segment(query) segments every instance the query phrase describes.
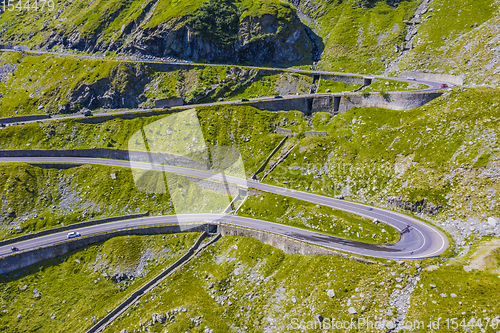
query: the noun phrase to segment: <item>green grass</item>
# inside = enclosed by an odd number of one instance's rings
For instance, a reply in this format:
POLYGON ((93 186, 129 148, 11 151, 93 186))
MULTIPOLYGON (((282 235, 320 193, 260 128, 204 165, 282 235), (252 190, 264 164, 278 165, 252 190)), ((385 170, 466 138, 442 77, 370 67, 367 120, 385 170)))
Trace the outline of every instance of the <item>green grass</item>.
MULTIPOLYGON (((449 217, 464 219, 480 214, 495 215, 499 208, 496 204, 490 205, 489 193, 499 187, 492 179, 476 176, 481 172, 489 172, 494 165, 497 143, 491 139, 498 127, 498 93, 496 89, 478 88, 474 89, 456 89, 422 107, 407 111, 396 111, 373 108, 354 109, 334 117, 324 113, 316 113, 311 120, 312 130, 328 131, 329 137, 298 137, 301 141, 290 155, 266 180, 277 185, 333 196, 343 194, 347 199, 385 206, 390 198, 402 196, 402 201, 416 202, 423 201, 442 205, 442 214, 438 219, 449 217), (455 172, 457 167, 466 170, 464 174, 455 172)), ((206 141, 210 145, 233 145, 238 146, 244 160, 247 177, 252 176, 284 136, 273 134, 276 126, 288 128, 299 134, 311 128, 300 112, 265 112, 246 106, 217 106, 198 109, 198 113, 206 141)), ((95 125, 80 124, 73 121, 52 122, 4 128, 0 132, 1 149, 67 149, 101 147, 126 149, 131 134, 162 117, 153 117, 130 120, 114 120, 95 125)))
POLYGON ((482 172, 494 169, 494 153, 498 148, 498 143, 489 138, 497 132, 500 100, 496 89, 469 89, 450 92, 422 107, 407 111, 393 111, 376 108, 366 108, 354 109, 334 117, 328 114, 316 113, 311 121, 314 129, 328 131, 329 137, 304 138, 286 160, 275 169, 265 181, 277 185, 332 196, 343 194, 347 198, 385 206, 389 198, 402 196, 403 201, 415 202, 422 201, 443 205, 443 214, 438 219, 449 217, 465 219, 475 216, 483 220, 480 214, 498 214, 500 208, 490 200, 487 193, 498 190, 498 185, 494 180, 477 176, 482 172), (456 168, 463 168, 464 174, 455 172, 456 168))
MULTIPOLYGON (((1 42, 14 40, 22 41, 32 47, 36 46, 50 38, 52 32, 67 37, 77 33, 82 37, 88 39, 95 38, 97 43, 104 44, 127 40, 128 36, 125 32, 125 28, 129 28, 136 24, 140 24, 140 30, 155 28, 164 23, 174 28, 176 19, 194 14, 205 1, 201 0, 190 1, 182 0, 160 0, 156 2, 149 0, 144 1, 134 0, 119 1, 98 0, 89 4, 83 1, 54 0, 54 10, 22 11, 17 10, 4 12, 0 18, 0 28, 3 32, 1 42), (153 4, 151 16, 147 15, 153 4), (61 10, 60 14, 56 15, 57 10, 61 10)), ((295 12, 288 4, 275 0, 245 0, 235 3, 242 14, 241 19, 250 16, 260 17, 265 14, 274 14, 283 25, 295 12)))
POLYGON ((0 99, 0 117, 19 116, 37 114, 55 113, 64 105, 68 103, 67 97, 69 93, 83 84, 89 84, 101 79, 108 78, 113 71, 117 72, 119 61, 103 61, 84 59, 79 60, 67 57, 43 56, 30 56, 12 52, 13 53, 1 53, 0 58, 0 65, 11 64, 18 66, 14 73, 9 75, 0 85, 4 97, 0 99), (39 110, 40 106, 44 108, 39 110))
POLYGON ((493 0, 476 1, 472 0, 461 0, 458 5, 456 1, 450 0, 438 0, 433 2, 428 6, 432 11, 425 14, 417 36, 415 46, 402 61, 399 67, 400 70, 413 70, 464 75, 466 83, 498 85, 499 79, 498 73, 493 70, 495 61, 489 45, 495 45, 493 39, 498 33, 498 11, 500 4, 493 0))
POLYGON ((332 93, 339 92, 343 92, 352 91, 357 89, 362 86, 359 84, 354 84, 348 85, 342 82, 330 80, 322 79, 321 78, 319 86, 317 90, 317 93, 325 93, 328 88, 332 93))
POLYGON ((156 71, 141 62, 132 62, 114 59, 100 60, 82 58, 78 59, 67 56, 42 55, 36 56, 10 52, 0 53, 0 65, 15 65, 17 70, 7 76, 0 84, 4 97, 0 99, 0 118, 7 117, 40 114, 57 114, 63 112, 65 105, 71 105, 69 112, 77 112, 85 105, 76 105, 75 99, 82 96, 75 91, 85 85, 100 91, 99 96, 105 95, 103 89, 108 90, 107 95, 124 96, 136 99, 139 107, 153 107, 155 100, 176 97, 182 97, 188 103, 207 95, 200 102, 207 103, 223 99, 238 99, 247 97, 267 96, 277 94, 280 90, 284 93, 294 92, 307 93, 313 80, 308 76, 297 74, 284 74, 260 77, 245 88, 240 86, 255 74, 255 69, 232 66, 209 66, 167 71, 156 71), (206 93, 214 87, 212 92, 206 93))
POLYGON ((104 217, 148 212, 152 215, 172 214, 173 210, 168 194, 152 194, 144 193, 137 189, 131 170, 127 168, 85 165, 63 170, 55 169, 47 169, 19 163, 20 164, 0 164, 0 188, 2 189, 0 211, 5 212, 2 216, 2 223, 5 227, 1 229, 0 238, 13 237, 23 234, 104 217), (13 212, 16 216, 8 217, 8 213, 13 212), (110 176, 115 174, 115 180, 110 176))
POLYGON ((420 1, 401 1, 397 7, 391 7, 384 1, 376 1, 374 6, 370 8, 361 8, 354 4, 353 0, 343 1, 330 2, 322 1, 320 6, 312 6, 304 5, 308 14, 316 24, 311 23, 318 35, 323 38, 325 49, 319 65, 323 69, 338 71, 344 70, 349 73, 361 73, 374 74, 383 72, 387 63, 398 55, 394 51, 394 46, 402 43, 405 35, 405 26, 402 21, 410 18, 420 1))
POLYGON ((0 302, 2 309, 0 330, 11 332, 84 332, 92 326, 94 317, 96 322, 108 312, 113 309, 141 286, 159 273, 182 255, 193 245, 199 234, 190 232, 189 234, 117 237, 102 243, 71 252, 69 254, 42 262, 0 277, 0 282, 3 292, 0 302), (146 253, 153 254, 148 261, 144 256, 144 273, 131 280, 127 280, 118 284, 110 279, 116 271, 132 272, 140 265, 140 258, 146 253), (41 293, 41 298, 34 298, 34 289, 41 293))
MULTIPOLYGON (((476 320, 481 319, 482 328, 489 332, 495 332, 492 326, 488 327, 488 323, 492 324, 491 319, 498 318, 498 309, 500 290, 500 286, 498 274, 487 270, 479 270, 465 271, 464 268, 475 255, 479 246, 488 242, 490 238, 475 241, 473 247, 465 257, 454 259, 445 265, 441 265, 435 270, 430 271, 424 270, 412 296, 407 321, 419 320, 428 323, 432 321, 436 321, 441 317, 441 327, 440 332, 454 332, 459 331, 482 332, 477 323, 471 323, 472 317, 476 320), (446 293, 446 298, 440 295, 446 293), (450 294, 456 294, 455 298, 450 294), (430 284, 435 285, 433 289, 430 284)), ((427 332, 426 327, 415 332, 427 332)), ((498 254, 498 246, 493 254, 498 254)), ((499 269, 495 265, 491 269, 499 269)), ((500 323, 497 321, 497 328, 500 323)))
POLYGON ((260 76, 253 82, 251 84, 234 91, 229 94, 227 94, 230 100, 238 100, 244 98, 251 98, 266 97, 278 95, 303 94, 309 93, 312 83, 312 78, 306 75, 283 73, 281 74, 266 76, 260 76))
POLYGON ((374 224, 371 220, 364 218, 328 207, 316 205, 311 203, 300 200, 279 195, 269 194, 248 197, 243 205, 237 215, 269 221, 315 231, 347 239, 376 244, 384 244, 396 242, 399 238, 399 234, 395 229, 383 224, 374 224))
POLYGON ((267 327, 272 327, 274 332, 294 332, 292 323, 313 322, 319 313, 324 317, 357 322, 360 317, 371 317, 390 318, 386 314, 389 296, 397 284, 391 272, 397 276, 413 274, 415 270, 414 265, 391 267, 364 264, 334 256, 312 256, 286 255, 281 251, 250 238, 226 236, 221 239, 180 271, 168 278, 154 290, 148 300, 129 309, 107 329, 111 332, 119 332, 123 329, 133 332, 141 329, 140 324, 154 332, 185 332, 202 332, 206 329, 221 332, 243 329, 248 332, 261 332, 267 327), (167 320, 165 324, 148 324, 154 313, 163 315, 168 312, 168 317, 175 317, 174 321, 167 320), (346 311, 351 306, 355 307, 359 314, 351 316, 346 311), (335 297, 330 299, 327 295, 328 288, 335 290, 335 297), (173 310, 182 307, 187 311, 177 313, 173 310), (201 322, 196 326, 194 318, 198 316, 201 322), (352 305, 347 305, 349 299, 352 305))

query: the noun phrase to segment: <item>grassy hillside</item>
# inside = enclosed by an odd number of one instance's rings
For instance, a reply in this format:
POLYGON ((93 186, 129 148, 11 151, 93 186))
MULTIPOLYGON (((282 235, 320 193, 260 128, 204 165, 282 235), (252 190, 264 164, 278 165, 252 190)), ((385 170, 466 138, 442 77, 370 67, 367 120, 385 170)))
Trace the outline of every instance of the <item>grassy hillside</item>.
POLYGON ((186 102, 205 96, 205 91, 216 85, 212 94, 205 99, 212 102, 219 95, 229 94, 254 73, 237 67, 213 66, 186 70, 156 71, 142 63, 113 60, 98 60, 87 58, 62 57, 47 55, 35 56, 12 52, 0 53, 0 67, 5 66, 8 70, 0 80, 1 93, 0 98, 0 117, 18 116, 40 114, 75 113, 85 107, 92 109, 148 107, 154 106, 154 100, 175 97, 183 97, 186 102), (89 93, 93 101, 81 97, 89 93))
MULTIPOLYGON (((186 1, 162 0, 139 0, 117 1, 99 0, 88 4, 83 1, 54 0, 54 11, 42 10, 33 12, 7 11, 0 16, 0 31, 4 30, 0 41, 23 41, 29 46, 35 46, 42 43, 52 34, 61 34, 66 37, 77 34, 83 37, 96 37, 96 43, 115 41, 124 37, 124 28, 135 23, 139 23, 145 28, 153 28, 166 23, 173 24, 173 20, 194 13, 204 1, 202 0, 186 1)), ((247 16, 255 16, 259 17, 265 14, 284 16, 289 15, 291 9, 281 2, 276 0, 246 0, 236 2, 243 14, 243 18, 247 16)))
POLYGON ((384 224, 374 224, 372 220, 338 210, 283 196, 268 193, 263 195, 249 197, 244 203, 238 211, 238 215, 253 218, 289 225, 300 228, 312 230, 346 239, 376 244, 388 244, 395 243, 399 238, 399 234, 395 229, 384 224))
POLYGON ((2 289, 0 330, 8 332, 84 332, 107 313, 119 304, 145 283, 158 274, 181 256, 193 245, 199 233, 150 236, 135 236, 117 237, 100 244, 89 246, 84 249, 74 251, 66 255, 42 262, 0 277, 0 285, 2 289), (111 278, 118 273, 125 273, 128 278, 119 282, 111 278))
POLYGON ((1 222, 0 238, 12 237, 22 234, 103 217, 149 212, 153 215, 168 214, 173 213, 172 205, 168 194, 152 194, 144 193, 137 189, 130 169, 101 166, 84 165, 62 170, 53 168, 49 169, 23 164, 0 164, 0 188, 2 192, 0 202, 1 222))
MULTIPOLYGON (((458 331, 481 332, 495 332, 500 325, 500 319, 498 315, 500 288, 499 280, 500 276, 500 240, 496 238, 488 238, 471 240, 471 249, 465 256, 457 258, 442 266, 431 266, 422 272, 412 297, 407 319, 410 322, 416 320, 427 322, 436 321, 441 317, 441 327, 440 332, 454 332, 458 331)), ((413 332, 428 332, 428 328, 422 327, 413 332)))
POLYGON ((500 217, 500 209, 495 194, 499 189, 497 175, 499 155, 498 133, 500 114, 500 101, 498 91, 494 89, 458 89, 450 92, 422 107, 405 112, 371 108, 354 109, 335 117, 319 113, 315 114, 311 122, 315 130, 328 131, 329 137, 305 138, 296 146, 287 159, 276 168, 265 181, 283 186, 375 204, 385 207, 408 209, 435 221, 451 232, 467 234, 473 231, 483 233, 499 232, 498 228, 486 224, 487 217, 500 217))
POLYGON ((406 27, 403 21, 410 19, 421 0, 401 1, 392 6, 383 1, 370 1, 368 6, 364 5, 362 1, 353 0, 343 1, 334 1, 314 0, 300 3, 298 7, 306 16, 304 23, 311 27, 322 39, 324 46, 324 51, 318 66, 324 69, 354 73, 382 73, 385 69, 385 64, 389 62, 396 57, 395 47, 403 42, 406 32, 406 27))
MULTIPOLYGON (((451 232, 465 235, 473 231, 491 233, 498 229, 485 223, 488 217, 499 217, 500 213, 495 194, 499 186, 496 178, 499 149, 497 139, 500 100, 497 89, 456 89, 422 107, 408 111, 395 111, 373 108, 353 109, 336 117, 323 113, 315 113, 309 123, 300 112, 266 112, 243 106, 224 106, 213 108, 202 108, 198 112, 206 141, 210 145, 238 145, 244 161, 247 177, 251 177, 284 136, 274 134, 275 127, 286 127, 299 134, 312 129, 329 132, 327 137, 298 137, 290 140, 289 148, 297 144, 289 156, 264 181, 282 186, 379 205, 385 207, 407 209, 433 220, 451 232)), ((10 127, 0 130, 0 140, 3 149, 63 149, 105 147, 127 149, 128 137, 142 126, 161 118, 152 117, 132 120, 114 120, 95 125, 89 125, 68 121, 10 127)))
MULTIPOLYGON (((470 322, 482 318, 482 328, 491 331, 498 315, 498 252, 500 245, 498 238, 470 239, 472 248, 465 256, 452 259, 430 259, 406 262, 370 265, 339 257, 290 255, 250 238, 225 236, 154 289, 118 318, 104 332, 121 332, 124 328, 129 332, 181 332, 221 332, 240 329, 250 332, 261 332, 266 328, 276 332, 325 329, 330 330, 332 322, 354 323, 351 332, 385 332, 396 324, 405 331, 429 332, 428 325, 441 318, 441 331, 447 332, 458 331, 446 328, 446 318, 457 318, 458 323, 464 320, 470 332, 480 332, 481 328, 470 322), (409 326, 422 323, 421 327, 409 326)), ((139 236, 119 237, 28 268, 3 277, 0 281, 5 293, 0 300, 2 307, 2 328, 10 332, 55 331, 67 331, 82 332, 137 288, 186 251, 198 234, 180 234, 169 236, 139 236), (130 278, 118 284, 109 278, 117 272, 125 272, 130 278), (40 295, 35 297, 35 289, 40 295)))
MULTIPOLYGON (((428 325, 440 315, 442 326, 447 317, 464 319, 497 317, 498 277, 484 274, 484 281, 475 281, 480 275, 454 269, 455 264, 435 259, 408 262, 389 266, 364 264, 339 257, 287 255, 272 247, 244 237, 224 237, 180 272, 167 279, 148 296, 148 303, 141 303, 131 308, 108 328, 107 332, 119 332, 125 328, 129 332, 139 332, 144 329, 159 332, 167 331, 218 332, 244 330, 248 332, 261 332, 267 329, 277 332, 314 331, 330 331, 336 325, 352 325, 349 332, 386 332, 397 325, 404 332, 410 332, 415 321, 425 322, 419 332, 429 332, 428 325), (150 320, 154 317, 167 319, 160 322, 150 320), (455 272, 467 280, 459 279, 455 272), (447 297, 443 297, 438 293, 447 293, 447 297), (456 288, 449 282, 456 282, 456 288)), ((469 332, 480 332, 481 328, 473 327, 469 332)), ((440 331, 448 331, 442 327, 440 331)))
POLYGON ((387 267, 376 265, 368 265, 338 257, 287 255, 281 251, 250 238, 238 237, 224 237, 180 271, 166 280, 148 295, 147 301, 132 307, 108 328, 108 332, 120 332, 123 328, 135 333, 144 327, 153 332, 178 332, 182 331, 203 332, 207 331, 222 332, 241 329, 247 332, 262 332, 266 328, 276 332, 293 332, 293 323, 306 325, 315 321, 317 316, 339 320, 378 315, 384 318, 392 316, 386 314, 391 293, 397 288, 393 275, 408 277, 415 273, 414 265, 387 267), (167 317, 166 323, 152 323, 151 319, 154 314, 167 317), (348 315, 348 309, 353 306, 359 315, 348 315), (335 295, 332 299, 326 294, 331 288, 335 295))
MULTIPOLYGON (((298 126, 308 126, 302 117, 300 112, 275 112, 259 111, 252 107, 244 106, 220 106, 216 107, 198 108, 198 115, 206 141, 208 145, 237 145, 243 158, 248 177, 252 176, 270 153, 284 137, 273 132, 278 123, 283 127, 294 129, 298 126)), ((166 116, 157 116, 130 120, 117 119, 97 124, 86 124, 71 120, 28 124, 4 128, 0 132, 0 149, 69 149, 112 148, 128 150, 128 139, 142 127, 159 120, 166 116)))
POLYGON ((498 86, 500 79, 499 71, 500 65, 500 41, 498 37, 500 24, 500 2, 492 0, 484 0, 480 1, 466 0, 455 1, 451 0, 433 0, 429 6, 427 13, 421 19, 421 24, 417 34, 414 39, 414 48, 402 60, 399 66, 399 70, 415 70, 463 75, 467 84, 498 86))
MULTIPOLYGON (((239 34, 254 42, 274 34, 266 32, 262 22, 254 23, 266 14, 274 16, 282 30, 289 29, 296 17, 295 6, 301 19, 319 37, 314 37, 315 46, 301 41, 288 43, 299 49, 307 46, 311 50, 300 50, 304 54, 308 54, 315 49, 320 56, 318 67, 327 70, 374 74, 384 73, 389 65, 393 75, 408 70, 453 74, 463 76, 467 84, 497 86, 499 81, 500 52, 499 27, 500 14, 498 1, 492 0, 475 1, 471 0, 434 0, 423 13, 416 11, 423 0, 387 1, 363 1, 359 0, 331 1, 320 0, 302 1, 290 0, 290 4, 275 0, 242 0, 235 3, 241 13, 240 24, 249 19, 255 24, 249 32, 241 24, 239 34), (418 28, 415 36, 405 41, 411 27, 410 20, 418 28)), ((7 12, 0 15, 0 42, 9 43, 16 41, 33 46, 44 44, 50 39, 51 45, 71 44, 71 48, 96 51, 110 49, 112 53, 119 52, 123 45, 138 37, 136 31, 151 30, 163 32, 178 29, 183 23, 183 18, 195 13, 203 1, 142 0, 118 1, 95 1, 88 6, 80 1, 57 0, 54 6, 59 12, 55 15, 47 11, 29 12, 7 12)))

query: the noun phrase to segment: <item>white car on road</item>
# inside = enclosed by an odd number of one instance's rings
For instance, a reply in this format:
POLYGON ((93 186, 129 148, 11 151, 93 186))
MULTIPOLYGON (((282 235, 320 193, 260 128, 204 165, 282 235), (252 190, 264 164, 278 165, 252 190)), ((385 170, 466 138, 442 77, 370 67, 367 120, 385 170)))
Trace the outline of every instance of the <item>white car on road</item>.
POLYGON ((69 239, 79 237, 82 235, 78 232, 70 232, 69 234, 68 232, 67 238, 69 239))

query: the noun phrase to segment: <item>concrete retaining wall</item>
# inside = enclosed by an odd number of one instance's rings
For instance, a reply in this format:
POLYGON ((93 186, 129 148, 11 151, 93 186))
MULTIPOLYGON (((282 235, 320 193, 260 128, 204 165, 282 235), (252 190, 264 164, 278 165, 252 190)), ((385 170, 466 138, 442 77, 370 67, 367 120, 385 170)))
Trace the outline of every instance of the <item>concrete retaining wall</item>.
POLYGON ((244 104, 247 105, 252 106, 260 110, 275 111, 288 111, 297 110, 302 112, 306 114, 310 114, 312 105, 313 98, 304 98, 296 97, 298 98, 293 98, 279 99, 263 101, 248 102, 244 104))
POLYGON ((224 223, 219 225, 219 231, 222 236, 234 236, 251 237, 281 250, 288 254, 311 255, 329 255, 338 256, 364 263, 373 264, 377 262, 361 258, 349 256, 349 255, 325 248, 309 244, 283 236, 257 230, 245 228, 224 223))
POLYGON ((211 232, 211 225, 207 224, 194 224, 189 227, 183 226, 181 229, 179 225, 158 226, 144 227, 120 230, 74 239, 42 247, 19 252, 0 258, 0 274, 10 273, 14 271, 40 262, 49 259, 64 255, 70 252, 96 243, 103 242, 117 236, 136 235, 146 235, 169 234, 191 232, 211 232))
POLYGON ((411 71, 401 73, 398 77, 401 78, 414 77, 418 80, 427 81, 450 83, 454 85, 463 85, 465 79, 459 76, 447 74, 442 74, 426 73, 411 71))
POLYGON ((439 92, 421 92, 417 93, 393 93, 383 96, 378 93, 373 93, 363 97, 361 93, 347 94, 344 95, 340 94, 320 95, 308 98, 291 98, 252 102, 246 104, 261 110, 274 111, 288 111, 295 110, 300 111, 307 115, 317 112, 326 112, 334 114, 345 112, 355 107, 379 107, 394 110, 407 110, 422 106, 442 94, 439 92))
POLYGON ((157 108, 164 107, 168 106, 167 107, 181 106, 185 103, 184 102, 183 98, 175 97, 176 98, 172 98, 157 100, 155 102, 155 107, 157 108))
POLYGON ((275 132, 278 134, 289 136, 294 136, 297 134, 292 131, 293 130, 277 127, 275 132))
POLYGON ((303 134, 307 137, 310 136, 328 136, 328 133, 325 131, 307 131, 303 134))
POLYGON ((204 238, 208 235, 204 232, 197 240, 193 246, 180 258, 154 278, 147 283, 134 293, 118 306, 110 312, 91 328, 86 332, 89 333, 100 332, 106 328, 114 320, 129 307, 133 304, 146 293, 158 285, 158 284, 175 270, 184 264, 203 248, 211 244, 218 239, 218 237, 202 248, 198 249, 204 238))
POLYGON ((0 119, 0 123, 6 124, 15 123, 20 123, 29 121, 42 120, 48 119, 51 118, 50 115, 32 115, 28 116, 24 116, 16 117, 4 118, 0 119))
POLYGON ((364 84, 364 78, 363 76, 359 76, 339 75, 326 75, 322 74, 320 77, 321 80, 329 80, 333 81, 342 82, 348 85, 357 84, 364 84))
POLYGON ((93 220, 72 224, 67 226, 49 229, 45 230, 35 233, 24 235, 18 237, 7 239, 0 241, 0 246, 3 246, 43 236, 56 233, 85 227, 100 224, 129 219, 134 219, 144 217, 149 215, 149 213, 144 213, 140 214, 136 214, 123 216, 112 217, 103 219, 93 220))
POLYGON ((288 136, 286 136, 273 150, 268 156, 261 166, 255 173, 252 177, 252 179, 255 179, 257 174, 261 173, 265 168, 270 160, 279 149, 281 149, 284 144, 288 138, 288 136))
POLYGON ((354 107, 377 107, 395 110, 407 110, 419 107, 442 95, 440 92, 424 92, 422 93, 393 93, 383 96, 379 93, 372 93, 367 96, 363 96, 362 94, 355 94, 343 96, 341 99, 339 107, 339 112, 345 112, 354 107))
POLYGON ((133 151, 102 148, 97 148, 95 149, 58 150, 0 150, 0 157, 70 157, 93 158, 97 158, 123 160, 129 160, 137 162, 151 162, 185 167, 196 168, 205 170, 209 169, 209 165, 200 163, 183 156, 164 154, 133 151))

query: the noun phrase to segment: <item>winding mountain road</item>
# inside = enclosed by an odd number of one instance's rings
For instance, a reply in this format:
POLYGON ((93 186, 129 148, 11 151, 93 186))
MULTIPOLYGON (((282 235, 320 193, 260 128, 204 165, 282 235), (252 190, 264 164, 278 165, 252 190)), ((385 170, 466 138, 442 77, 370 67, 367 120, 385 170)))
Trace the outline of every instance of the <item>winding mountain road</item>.
MULTIPOLYGON (((341 251, 368 256, 391 259, 421 259, 440 255, 446 250, 449 244, 446 235, 436 228, 428 224, 406 215, 374 207, 295 190, 229 176, 223 177, 226 182, 271 193, 287 196, 352 213, 372 219, 376 219, 393 227, 401 233, 400 240, 394 244, 386 245, 376 245, 347 240, 311 231, 271 222, 236 216, 216 214, 195 214, 152 217, 121 221, 77 229, 83 236, 101 232, 145 225, 200 222, 206 220, 222 222, 283 235, 310 243, 341 251)), ((214 180, 223 181, 222 175, 202 170, 140 162, 93 158, 53 157, 6 157, 0 159, 0 163, 58 163, 91 164, 162 171, 214 180)), ((59 242, 66 239, 67 232, 63 232, 21 242, 13 245, 23 250, 59 242)), ((11 253, 10 246, 0 247, 0 257, 11 253)))
MULTIPOLYGON (((401 233, 401 238, 397 243, 389 245, 375 245, 347 240, 315 232, 260 220, 228 215, 204 214, 177 215, 152 217, 121 221, 77 229, 82 235, 87 235, 130 227, 160 224, 187 223, 194 223, 206 220, 217 221, 274 233, 337 250, 368 256, 392 259, 418 259, 437 256, 443 253, 449 245, 447 237, 435 227, 403 214, 365 205, 285 188, 229 176, 225 176, 225 181, 241 186, 286 196, 330 207, 380 221, 393 227, 401 233)), ((93 164, 156 170, 222 181, 222 176, 208 171, 180 167, 129 161, 91 158, 43 157, 0 157, 0 163, 22 162, 27 163, 58 163, 93 164)), ((265 68, 286 71, 323 75, 342 75, 420 83, 427 85, 429 89, 399 92, 410 93, 441 90, 441 83, 437 82, 379 76, 370 76, 333 72, 302 70, 290 68, 265 68)), ((21 250, 33 248, 66 240, 67 232, 61 232, 13 244, 21 250)), ((180 110, 193 107, 245 103, 240 101, 223 101, 213 103, 174 107, 171 109, 180 110)), ((104 116, 160 110, 162 109, 138 109, 126 111, 94 113, 97 116, 104 116)), ((23 121, 23 123, 47 121, 82 117, 80 114, 32 121, 23 121)), ((332 94, 283 95, 283 99, 306 98, 332 94)), ((47 52, 29 51, 29 53, 47 53, 62 56, 99 58, 91 56, 69 55, 47 52)), ((0 247, 0 257, 11 253, 11 245, 0 247)), ((274 97, 250 98, 248 102, 274 100, 274 97)), ((195 66, 206 66, 207 64, 188 64, 195 66)), ((151 62, 168 63, 160 61, 147 61, 151 62)))
MULTIPOLYGON (((251 66, 240 66, 246 68, 272 70, 307 74, 320 75, 350 76, 354 77, 380 79, 384 79, 402 82, 415 83, 427 85, 427 89, 387 92, 392 93, 408 94, 424 92, 430 92, 442 90, 441 86, 442 82, 438 82, 376 75, 367 75, 338 72, 319 71, 298 69, 294 68, 279 68, 251 66)), ((276 101, 272 95, 267 97, 251 98, 244 102, 239 100, 227 101, 223 101, 201 104, 193 104, 171 107, 172 111, 180 111, 190 108, 234 104, 243 104, 255 102, 276 101)), ((161 111, 163 108, 137 108, 139 109, 124 110, 109 112, 95 112, 93 116, 115 116, 133 113, 161 111)), ((44 119, 28 120, 19 120, 19 122, 7 122, 7 126, 11 126, 19 124, 42 122, 57 120, 84 118, 80 113, 79 115, 72 115, 52 117, 44 119)), ((88 55, 78 55, 55 52, 35 51, 27 51, 24 53, 39 55, 48 54, 58 56, 77 58, 88 58, 93 59, 106 60, 106 57, 100 57, 88 55)), ((344 92, 340 93, 326 93, 294 95, 284 95, 281 100, 300 99, 324 96, 334 96, 354 94, 352 92, 344 92)), ((145 63, 158 63, 178 65, 187 65, 195 67, 208 66, 227 66, 227 64, 210 64, 183 62, 172 62, 156 60, 146 60, 145 63)), ((136 62, 140 60, 123 59, 119 58, 117 60, 136 62)), ((2 50, 2 52, 18 52, 11 50, 2 50)), ((447 84, 452 88, 453 84, 447 84)), ((358 91, 356 94, 362 94, 358 91)), ((0 117, 0 124, 2 120, 0 117)))

